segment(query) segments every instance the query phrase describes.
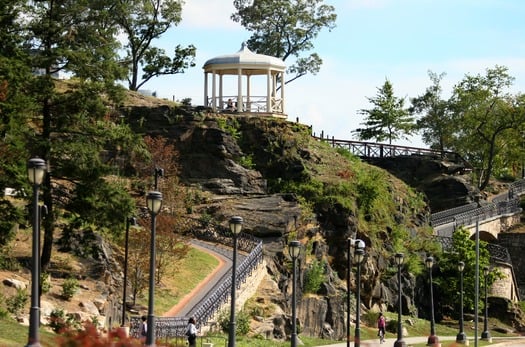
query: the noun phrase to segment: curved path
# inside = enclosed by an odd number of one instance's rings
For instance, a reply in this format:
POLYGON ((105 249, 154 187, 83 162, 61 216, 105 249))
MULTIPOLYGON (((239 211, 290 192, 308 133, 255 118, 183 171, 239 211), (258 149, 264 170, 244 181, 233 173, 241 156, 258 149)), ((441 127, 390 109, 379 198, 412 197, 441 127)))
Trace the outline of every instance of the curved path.
MULTIPOLYGON (((219 261, 219 265, 202 281, 189 293, 181 299, 177 305, 176 305, 163 315, 165 317, 179 317, 190 316, 193 311, 197 308, 199 303, 206 298, 211 291, 218 285, 219 285, 229 273, 231 277, 232 259, 232 250, 224 245, 206 242, 195 239, 190 242, 192 246, 213 256, 219 261)), ((242 261, 243 256, 238 253, 238 259, 242 261)))

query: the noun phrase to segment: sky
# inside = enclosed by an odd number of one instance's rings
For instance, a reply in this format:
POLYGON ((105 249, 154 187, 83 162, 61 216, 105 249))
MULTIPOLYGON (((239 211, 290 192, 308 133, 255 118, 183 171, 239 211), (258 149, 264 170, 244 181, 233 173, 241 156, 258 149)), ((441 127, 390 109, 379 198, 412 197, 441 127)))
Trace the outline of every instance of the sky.
MULTIPOLYGON (((515 94, 525 92, 525 1, 521 0, 325 0, 325 4, 334 5, 337 16, 336 28, 330 31, 324 29, 314 41, 314 51, 324 60, 318 75, 308 74, 285 86, 285 110, 289 120, 311 125, 314 133, 346 140, 357 140, 353 131, 361 126, 366 117, 359 114, 359 110, 372 108, 368 98, 374 98, 386 79, 393 83, 395 97, 406 98, 405 105, 409 106, 409 98, 423 94, 431 83, 427 71, 446 74, 442 81, 443 97, 448 98, 453 87, 467 75, 485 75, 487 69, 505 65, 515 80, 511 93, 515 94)), ((196 65, 184 73, 152 79, 142 88, 157 93, 158 97, 179 100, 191 97, 193 105, 202 105, 204 97, 204 75, 202 67, 207 60, 218 56, 237 52, 251 34, 229 17, 235 11, 232 0, 185 0, 181 23, 167 32, 155 45, 171 53, 177 44, 184 46, 191 44, 197 47, 196 65)), ((417 134, 406 140, 396 140, 393 144, 418 147, 428 147, 417 134)))

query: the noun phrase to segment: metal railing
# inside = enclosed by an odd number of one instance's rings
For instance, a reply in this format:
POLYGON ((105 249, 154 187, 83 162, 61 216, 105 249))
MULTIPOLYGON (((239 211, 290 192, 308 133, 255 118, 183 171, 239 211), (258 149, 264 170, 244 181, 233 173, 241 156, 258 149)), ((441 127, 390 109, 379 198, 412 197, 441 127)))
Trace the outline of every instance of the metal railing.
MULTIPOLYGON (((224 280, 219 282, 209 295, 196 305, 196 309, 192 310, 188 316, 184 317, 155 317, 156 338, 172 338, 184 336, 187 328, 188 321, 191 316, 195 317, 198 328, 208 324, 221 307, 227 302, 230 296, 231 286, 231 276, 227 276, 224 280)), ((238 251, 249 253, 238 265, 236 271, 237 280, 236 287, 238 290, 243 282, 244 283, 263 260, 263 252, 262 241, 246 233, 240 233, 238 237, 238 251)), ((231 235, 227 229, 223 227, 209 224, 207 228, 193 234, 198 238, 202 240, 217 242, 229 246, 231 245, 232 239, 231 235)), ((137 338, 139 337, 141 322, 140 317, 134 316, 130 318, 130 336, 137 338)))
MULTIPOLYGON (((499 262, 504 263, 508 265, 512 265, 510 254, 506 248, 495 244, 487 243, 486 246, 491 258, 491 262, 499 262)), ((440 243, 444 252, 449 252, 453 250, 453 238, 451 237, 438 236, 437 239, 440 243)))
POLYGON ((456 163, 462 164, 466 170, 472 170, 472 165, 456 152, 414 147, 371 142, 335 139, 334 137, 330 138, 324 138, 322 133, 318 138, 314 133, 313 137, 318 140, 328 143, 332 147, 345 149, 357 156, 364 158, 378 158, 404 156, 422 156, 433 159, 447 160, 456 163))

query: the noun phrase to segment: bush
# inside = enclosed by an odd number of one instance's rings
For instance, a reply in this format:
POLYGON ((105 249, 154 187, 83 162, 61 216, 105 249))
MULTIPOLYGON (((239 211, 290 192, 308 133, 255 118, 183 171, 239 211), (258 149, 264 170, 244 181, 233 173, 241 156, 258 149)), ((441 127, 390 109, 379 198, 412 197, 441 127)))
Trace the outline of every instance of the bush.
POLYGON ((77 293, 79 286, 79 285, 78 281, 74 278, 67 278, 62 285, 62 295, 64 299, 69 300, 77 293))
POLYGON ((17 293, 16 294, 12 296, 7 298, 6 301, 7 310, 11 313, 15 315, 17 315, 20 313, 27 303, 29 299, 29 295, 27 291, 24 289, 17 289, 17 293))
MULTIPOLYGON (((250 326, 249 321, 250 323, 250 317, 247 312, 242 310, 237 312, 236 319, 236 334, 240 335, 244 335, 248 334, 250 326)), ((218 323, 220 327, 223 332, 228 332, 230 324, 230 315, 229 311, 225 310, 220 312, 218 319, 218 323)))
POLYGON ((80 322, 74 319, 71 315, 66 315, 63 309, 56 309, 51 312, 50 317, 50 321, 49 325, 55 333, 61 333, 73 329, 77 330, 81 328, 80 322))
POLYGON ((304 291, 307 293, 317 293, 325 279, 324 272, 325 274, 325 268, 324 264, 316 259, 314 259, 310 266, 305 273, 304 280, 304 291))
POLYGON ((43 272, 40 277, 41 289, 42 293, 47 293, 50 291, 51 287, 51 278, 49 273, 45 272, 43 272))

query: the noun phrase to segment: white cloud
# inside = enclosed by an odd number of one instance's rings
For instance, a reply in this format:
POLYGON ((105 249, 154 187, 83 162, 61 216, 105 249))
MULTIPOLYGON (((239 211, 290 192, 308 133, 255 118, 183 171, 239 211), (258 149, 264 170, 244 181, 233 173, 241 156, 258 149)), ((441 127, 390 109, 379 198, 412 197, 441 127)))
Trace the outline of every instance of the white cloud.
POLYGON ((243 28, 237 23, 233 22, 230 18, 235 9, 231 1, 217 0, 187 0, 183 6, 181 28, 204 29, 229 29, 233 30, 243 28))

